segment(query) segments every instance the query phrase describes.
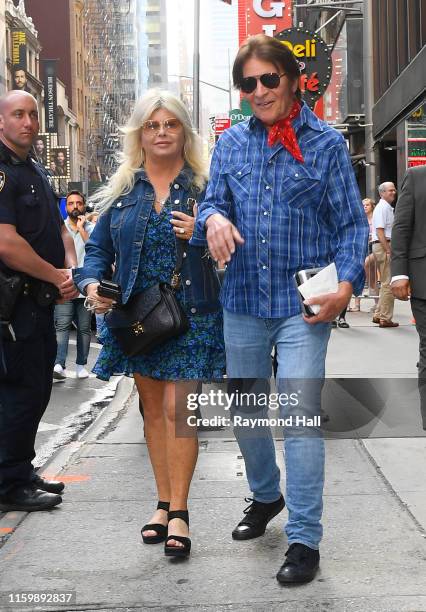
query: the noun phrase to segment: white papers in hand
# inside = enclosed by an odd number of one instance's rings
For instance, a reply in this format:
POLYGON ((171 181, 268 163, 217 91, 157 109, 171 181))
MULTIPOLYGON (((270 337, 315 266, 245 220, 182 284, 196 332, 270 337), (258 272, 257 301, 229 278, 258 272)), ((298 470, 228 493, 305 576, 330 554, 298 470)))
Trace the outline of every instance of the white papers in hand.
MULTIPOLYGON (((298 289, 305 300, 320 295, 330 293, 336 293, 338 290, 338 283, 337 270, 334 262, 327 266, 302 284, 298 286, 298 289)), ((315 314, 318 314, 320 310, 320 306, 317 304, 311 304, 310 307, 315 314)))

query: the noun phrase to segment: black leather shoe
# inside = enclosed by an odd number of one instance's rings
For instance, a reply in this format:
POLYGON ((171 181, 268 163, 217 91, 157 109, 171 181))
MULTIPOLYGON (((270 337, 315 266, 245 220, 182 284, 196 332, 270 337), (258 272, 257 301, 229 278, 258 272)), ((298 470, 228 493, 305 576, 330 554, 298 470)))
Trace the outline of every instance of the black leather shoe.
POLYGON ((282 584, 287 585, 298 584, 310 582, 314 578, 319 567, 320 556, 318 551, 300 543, 295 543, 290 545, 286 553, 286 560, 276 575, 277 580, 282 584))
POLYGON ((37 474, 32 480, 32 484, 35 484, 36 488, 46 492, 60 494, 64 490, 65 484, 60 481, 50 480, 46 480, 42 478, 37 474))
POLYGON ((284 508, 285 504, 282 494, 279 499, 271 503, 265 503, 259 502, 250 498, 245 498, 246 502, 252 502, 244 511, 245 516, 243 519, 232 532, 232 538, 236 540, 246 540, 258 537, 264 534, 268 522, 284 508))
POLYGON ((61 503, 63 498, 60 495, 49 493, 36 488, 37 487, 29 485, 27 486, 17 488, 6 494, 0 496, 0 511, 6 512, 11 511, 24 511, 29 512, 49 509, 61 503))
POLYGON ((350 326, 346 321, 344 318, 340 318, 337 323, 339 328, 350 328, 350 326))

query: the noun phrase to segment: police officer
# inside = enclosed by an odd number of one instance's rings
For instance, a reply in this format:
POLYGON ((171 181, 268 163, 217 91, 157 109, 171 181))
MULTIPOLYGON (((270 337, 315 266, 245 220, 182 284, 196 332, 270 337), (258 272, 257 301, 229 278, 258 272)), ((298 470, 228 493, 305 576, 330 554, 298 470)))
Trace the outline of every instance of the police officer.
POLYGON ((40 165, 28 155, 39 128, 36 98, 25 91, 11 91, 0 98, 0 271, 5 279, 16 272, 25 274, 25 283, 13 309, 9 322, 0 326, 0 511, 20 510, 29 511, 48 509, 62 502, 60 494, 64 487, 64 483, 43 480, 35 472, 31 462, 35 456, 34 446, 37 429, 50 397, 56 346, 53 312, 55 297, 68 301, 78 295, 73 284, 69 268, 77 264, 73 241, 62 221, 55 196, 40 165))

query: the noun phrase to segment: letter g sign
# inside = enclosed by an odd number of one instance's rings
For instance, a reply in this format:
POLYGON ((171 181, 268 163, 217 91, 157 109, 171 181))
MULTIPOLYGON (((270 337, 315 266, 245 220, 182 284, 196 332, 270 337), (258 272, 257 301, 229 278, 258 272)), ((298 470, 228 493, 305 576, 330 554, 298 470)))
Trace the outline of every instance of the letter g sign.
POLYGON ((253 9, 259 16, 264 18, 281 17, 283 16, 283 10, 285 7, 285 2, 270 2, 270 10, 265 10, 262 6, 264 0, 253 0, 253 9))

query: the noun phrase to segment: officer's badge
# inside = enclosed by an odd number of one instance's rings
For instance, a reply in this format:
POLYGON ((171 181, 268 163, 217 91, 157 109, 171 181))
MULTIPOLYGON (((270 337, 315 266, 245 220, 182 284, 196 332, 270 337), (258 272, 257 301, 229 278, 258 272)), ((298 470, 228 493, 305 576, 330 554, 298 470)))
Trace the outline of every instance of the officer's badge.
POLYGON ((2 171, 0 171, 0 192, 1 192, 4 186, 6 181, 6 177, 4 172, 2 171))

